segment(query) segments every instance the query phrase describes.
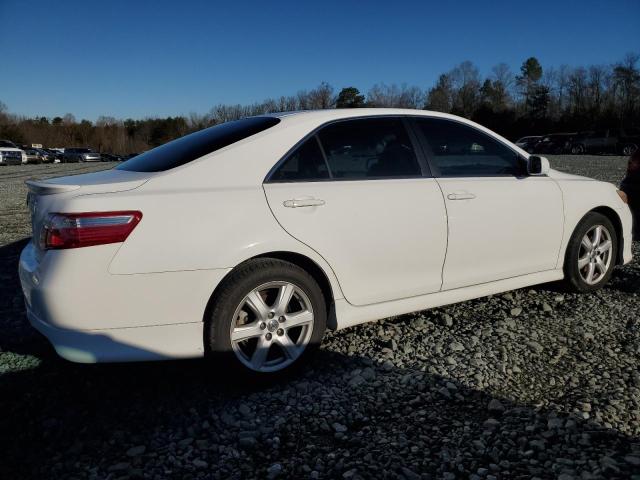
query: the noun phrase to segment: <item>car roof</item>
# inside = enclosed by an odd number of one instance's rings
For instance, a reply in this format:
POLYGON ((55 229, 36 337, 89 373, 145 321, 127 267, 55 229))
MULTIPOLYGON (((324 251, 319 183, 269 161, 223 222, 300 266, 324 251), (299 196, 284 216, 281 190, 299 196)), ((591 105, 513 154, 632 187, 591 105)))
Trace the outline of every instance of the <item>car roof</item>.
POLYGON ((390 108, 346 108, 342 109, 334 109, 312 110, 292 111, 267 114, 260 116, 267 116, 279 118, 284 122, 290 122, 311 120, 328 121, 356 117, 394 115, 402 115, 436 117, 447 118, 459 121, 461 120, 466 122, 466 119, 450 114, 440 112, 425 110, 412 109, 390 108))
POLYGON ((343 109, 310 110, 300 111, 293 111, 259 115, 263 117, 268 116, 279 118, 281 120, 279 124, 266 131, 268 132, 296 125, 300 126, 304 125, 313 129, 331 121, 353 118, 359 118, 371 116, 415 116, 446 119, 465 124, 482 131, 510 145, 523 155, 528 156, 526 152, 513 144, 507 139, 479 124, 465 118, 451 114, 428 110, 393 108, 347 108, 343 109))
POLYGON ((155 172, 153 183, 158 188, 168 187, 175 184, 179 177, 188 178, 190 186, 200 185, 210 188, 232 184, 252 187, 262 184, 265 177, 274 165, 305 138, 327 123, 344 119, 383 116, 405 116, 446 119, 472 127, 507 145, 524 158, 528 158, 530 154, 498 134, 470 120, 450 114, 425 110, 390 108, 354 108, 301 111, 294 111, 257 115, 257 117, 274 117, 280 119, 278 123, 267 129, 209 153, 205 154, 191 162, 165 171, 155 172), (214 157, 219 157, 217 162, 208 161, 214 157), (218 173, 212 176, 214 169, 218 173))

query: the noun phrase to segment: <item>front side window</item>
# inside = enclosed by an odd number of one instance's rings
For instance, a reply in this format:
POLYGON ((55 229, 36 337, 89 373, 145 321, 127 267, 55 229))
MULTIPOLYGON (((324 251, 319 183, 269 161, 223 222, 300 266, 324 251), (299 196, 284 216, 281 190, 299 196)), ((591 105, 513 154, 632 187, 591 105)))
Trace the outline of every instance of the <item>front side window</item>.
POLYGON ((429 155, 435 168, 441 176, 497 176, 510 175, 521 176, 526 171, 524 162, 515 151, 488 135, 470 126, 450 120, 429 118, 414 120, 427 145, 429 155))
POLYGON ((339 122, 329 125, 318 132, 318 136, 324 150, 329 168, 334 179, 359 179, 422 176, 421 170, 408 134, 401 118, 393 117, 383 118, 359 119, 339 122))
POLYGON ((270 128, 277 124, 280 120, 274 117, 252 117, 228 122, 193 133, 175 140, 136 156, 115 168, 122 170, 141 172, 154 172, 165 171, 180 166, 270 128))
POLYGON ((271 181, 281 182, 294 181, 305 181, 324 180, 329 178, 328 168, 315 135, 308 139, 291 154, 287 158, 277 169, 270 178, 271 181))

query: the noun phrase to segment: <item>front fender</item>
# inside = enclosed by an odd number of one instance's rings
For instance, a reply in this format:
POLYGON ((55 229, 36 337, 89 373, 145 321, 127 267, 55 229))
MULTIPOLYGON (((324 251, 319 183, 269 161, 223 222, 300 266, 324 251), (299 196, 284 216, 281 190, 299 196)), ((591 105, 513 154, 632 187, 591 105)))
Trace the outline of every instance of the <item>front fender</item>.
POLYGON ((620 198, 617 193, 617 188, 612 184, 578 177, 564 180, 557 180, 563 194, 564 210, 564 228, 563 239, 558 259, 557 268, 562 268, 568 243, 578 224, 587 213, 595 210, 616 215, 622 234, 619 240, 622 252, 622 263, 628 263, 631 259, 631 238, 632 220, 629 208, 620 198))

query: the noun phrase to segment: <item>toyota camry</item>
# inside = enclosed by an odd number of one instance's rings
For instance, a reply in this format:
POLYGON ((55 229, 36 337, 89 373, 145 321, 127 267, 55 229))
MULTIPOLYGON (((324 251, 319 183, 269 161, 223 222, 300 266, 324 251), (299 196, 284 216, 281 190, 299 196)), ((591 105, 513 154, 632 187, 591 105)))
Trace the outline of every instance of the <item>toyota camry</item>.
POLYGON ((265 115, 233 121, 196 132, 134 157, 111 170, 28 183, 33 236, 21 255, 19 268, 29 321, 50 340, 60 356, 75 362, 135 361, 210 356, 213 368, 269 378, 298 366, 317 348, 326 329, 340 329, 370 321, 561 279, 569 290, 588 293, 604 286, 616 265, 631 261, 631 213, 613 185, 553 170, 545 157, 533 156, 484 127, 456 116, 432 112, 394 109, 347 109, 265 115))

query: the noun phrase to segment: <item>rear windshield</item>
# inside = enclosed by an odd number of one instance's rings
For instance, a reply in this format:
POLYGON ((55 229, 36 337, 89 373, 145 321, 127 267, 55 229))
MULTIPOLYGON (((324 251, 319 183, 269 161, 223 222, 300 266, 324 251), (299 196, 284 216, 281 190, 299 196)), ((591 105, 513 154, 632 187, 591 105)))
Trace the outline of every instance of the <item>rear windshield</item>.
POLYGON ((272 117, 250 117, 217 125, 180 138, 136 156, 115 168, 122 170, 141 172, 155 172, 168 170, 190 162, 194 160, 265 130, 279 123, 280 119, 272 117))

